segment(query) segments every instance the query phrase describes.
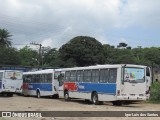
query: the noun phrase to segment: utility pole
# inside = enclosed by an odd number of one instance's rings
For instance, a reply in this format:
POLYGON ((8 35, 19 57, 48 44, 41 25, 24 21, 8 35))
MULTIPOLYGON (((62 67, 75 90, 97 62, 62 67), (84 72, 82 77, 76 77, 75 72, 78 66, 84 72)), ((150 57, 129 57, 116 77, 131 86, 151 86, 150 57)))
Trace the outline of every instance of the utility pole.
POLYGON ((153 70, 154 66, 152 61, 152 85, 154 81, 154 68, 153 70))
POLYGON ((42 57, 42 66, 44 62, 43 58, 44 59, 45 52, 46 53, 51 49, 48 45, 48 47, 43 47, 41 48, 42 54, 41 53, 42 57))
POLYGON ((42 44, 37 43, 33 42, 29 44, 34 45, 38 45, 39 47, 39 59, 38 66, 40 66, 40 64, 42 61, 42 44))

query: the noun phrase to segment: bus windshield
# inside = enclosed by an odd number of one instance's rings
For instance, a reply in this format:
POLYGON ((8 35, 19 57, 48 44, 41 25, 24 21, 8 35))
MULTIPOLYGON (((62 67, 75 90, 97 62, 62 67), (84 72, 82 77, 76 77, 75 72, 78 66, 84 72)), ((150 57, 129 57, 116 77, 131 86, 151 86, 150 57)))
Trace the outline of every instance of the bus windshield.
POLYGON ((9 79, 16 80, 17 79, 22 80, 22 73, 21 72, 11 71, 7 71, 6 73, 5 71, 4 78, 9 79))
POLYGON ((145 81, 144 77, 145 75, 144 68, 137 68, 125 67, 124 70, 124 82, 139 83, 143 83, 145 81))

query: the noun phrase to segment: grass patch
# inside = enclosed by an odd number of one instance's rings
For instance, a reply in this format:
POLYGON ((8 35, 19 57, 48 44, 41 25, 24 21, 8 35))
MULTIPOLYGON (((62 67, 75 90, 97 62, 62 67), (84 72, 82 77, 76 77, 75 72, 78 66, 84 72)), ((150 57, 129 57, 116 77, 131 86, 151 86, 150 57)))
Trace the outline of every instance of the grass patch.
POLYGON ((150 97, 149 102, 156 103, 160 103, 160 82, 154 82, 151 86, 151 93, 150 97))

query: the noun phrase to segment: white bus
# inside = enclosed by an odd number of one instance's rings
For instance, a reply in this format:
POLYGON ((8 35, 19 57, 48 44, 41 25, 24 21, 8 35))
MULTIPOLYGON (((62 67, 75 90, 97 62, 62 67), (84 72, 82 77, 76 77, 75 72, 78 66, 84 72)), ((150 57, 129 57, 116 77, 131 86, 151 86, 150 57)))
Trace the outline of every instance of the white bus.
POLYGON ((145 66, 137 65, 122 64, 118 65, 97 65, 95 66, 83 67, 67 68, 61 69, 61 73, 59 77, 60 86, 59 89, 59 95, 64 97, 66 101, 72 98, 80 98, 88 100, 90 100, 95 104, 103 103, 103 101, 110 101, 115 105, 120 105, 125 101, 136 101, 145 100, 149 99, 151 80, 151 71, 149 67, 145 66))
POLYGON ((24 96, 37 96, 37 98, 40 98, 42 96, 52 96, 56 98, 58 98, 58 88, 59 86, 58 77, 60 73, 61 72, 56 72, 52 69, 45 69, 47 70, 43 70, 32 72, 24 72, 23 75, 23 88, 22 92, 24 96))
POLYGON ((19 90, 21 90, 22 85, 23 81, 22 77, 22 73, 21 71, 11 70, 0 70, 0 92, 2 95, 13 96, 13 92, 14 93, 19 90))

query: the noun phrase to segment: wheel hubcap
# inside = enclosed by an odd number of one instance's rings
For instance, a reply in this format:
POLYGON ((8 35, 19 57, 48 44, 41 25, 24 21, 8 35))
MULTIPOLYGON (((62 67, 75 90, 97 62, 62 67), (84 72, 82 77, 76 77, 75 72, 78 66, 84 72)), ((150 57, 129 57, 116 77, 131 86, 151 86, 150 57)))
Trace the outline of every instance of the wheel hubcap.
POLYGON ((65 99, 68 99, 68 94, 65 94, 65 99))
POLYGON ((38 98, 40 98, 40 93, 38 91, 38 98))
POLYGON ((95 96, 93 96, 93 102, 96 103, 97 99, 97 97, 95 96))

